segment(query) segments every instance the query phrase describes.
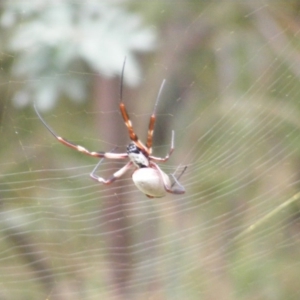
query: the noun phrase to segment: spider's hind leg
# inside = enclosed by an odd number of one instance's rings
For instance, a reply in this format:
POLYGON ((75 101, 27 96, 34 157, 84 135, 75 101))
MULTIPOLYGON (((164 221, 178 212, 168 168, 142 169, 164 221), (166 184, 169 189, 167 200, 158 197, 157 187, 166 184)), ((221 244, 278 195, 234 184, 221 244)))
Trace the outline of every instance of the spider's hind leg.
POLYGON ((176 178, 174 174, 170 174, 171 177, 173 181, 171 185, 171 191, 176 194, 181 194, 185 192, 185 188, 179 183, 180 176, 181 177, 187 168, 187 166, 186 165, 178 177, 176 178))
POLYGON ((163 172, 156 163, 152 163, 152 167, 156 170, 157 170, 161 179, 163 183, 164 188, 168 193, 177 194, 181 194, 185 193, 185 189, 178 181, 182 175, 185 171, 187 167, 184 168, 180 175, 176 178, 174 174, 170 174, 171 178, 172 176, 173 183, 169 183, 167 179, 166 181, 166 175, 168 178, 168 175, 163 172))

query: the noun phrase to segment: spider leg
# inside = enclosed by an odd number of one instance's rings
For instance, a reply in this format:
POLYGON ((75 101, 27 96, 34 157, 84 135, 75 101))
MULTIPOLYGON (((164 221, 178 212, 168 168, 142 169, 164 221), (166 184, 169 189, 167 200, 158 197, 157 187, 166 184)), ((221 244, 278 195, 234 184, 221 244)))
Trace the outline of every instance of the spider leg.
POLYGON ((171 184, 171 189, 166 191, 168 191, 168 192, 176 194, 181 194, 185 193, 185 188, 180 184, 178 180, 174 175, 175 174, 170 174, 170 175, 174 181, 172 185, 171 184))
POLYGON ((175 183, 180 183, 178 181, 185 172, 187 168, 187 166, 185 166, 180 174, 177 178, 175 176, 173 172, 173 174, 169 174, 175 179, 175 181, 172 185, 172 187, 173 187, 175 183))
POLYGON ((173 152, 175 148, 174 145, 174 135, 175 135, 174 131, 172 131, 171 142, 170 150, 169 151, 165 157, 163 158, 153 156, 149 156, 150 159, 157 162, 164 162, 168 160, 173 152))
POLYGON ((124 103, 122 97, 123 99, 123 81, 126 59, 125 57, 122 69, 121 77, 120 94, 120 103, 119 105, 121 113, 122 116, 125 124, 128 130, 130 139, 139 147, 148 153, 148 152, 144 144, 140 141, 138 137, 134 131, 131 120, 130 119, 124 103))
POLYGON ((162 83, 156 100, 152 114, 150 118, 148 130, 147 141, 146 146, 148 149, 150 155, 152 152, 152 142, 154 129, 156 118, 156 111, 158 103, 160 99, 161 94, 165 83, 165 78, 162 83))
MULTIPOLYGON (((185 193, 185 189, 184 188, 178 181, 174 175, 172 173, 171 175, 174 181, 170 188, 164 178, 163 173, 163 172, 158 165, 152 162, 152 166, 158 171, 160 177, 163 182, 165 190, 170 193, 175 194, 181 194, 185 193), (178 187, 176 188, 174 188, 175 182, 178 187)), ((184 173, 182 172, 179 177, 184 173)), ((185 171, 186 167, 184 170, 185 171)))
POLYGON ((90 156, 102 158, 115 159, 124 159, 128 157, 128 153, 121 153, 101 152, 90 151, 84 147, 79 145, 77 145, 69 141, 62 137, 58 136, 42 117, 34 104, 34 108, 37 115, 43 124, 47 129, 58 141, 64 145, 90 156))
POLYGON ((173 182, 171 186, 172 189, 176 184, 178 188, 179 186, 179 190, 185 190, 183 186, 179 183, 179 180, 186 170, 187 168, 187 166, 185 166, 179 176, 176 178, 174 174, 169 174, 172 176, 173 182))
POLYGON ((125 106, 123 102, 120 102, 120 110, 124 121, 126 126, 128 129, 130 139, 140 148, 145 150, 146 152, 146 148, 144 144, 140 141, 138 137, 134 131, 132 124, 132 123, 126 110, 125 106))
POLYGON ((124 166, 113 174, 110 178, 106 179, 103 178, 98 176, 95 174, 98 168, 102 162, 104 158, 102 158, 90 174, 90 177, 96 181, 102 183, 106 185, 110 184, 123 175, 130 169, 133 163, 131 161, 129 162, 124 166))

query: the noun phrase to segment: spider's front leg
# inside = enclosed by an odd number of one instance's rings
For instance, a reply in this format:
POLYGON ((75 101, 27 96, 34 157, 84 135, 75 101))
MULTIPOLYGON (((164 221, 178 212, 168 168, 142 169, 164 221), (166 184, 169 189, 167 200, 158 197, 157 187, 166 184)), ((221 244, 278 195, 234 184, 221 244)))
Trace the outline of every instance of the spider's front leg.
POLYGON ((37 109, 35 105, 34 104, 34 108, 36 113, 38 117, 46 128, 58 141, 64 145, 73 149, 80 152, 93 157, 103 158, 114 159, 124 159, 128 157, 127 153, 115 153, 109 152, 95 151, 91 151, 80 145, 75 144, 62 137, 57 135, 54 131, 46 122, 41 115, 37 109))
POLYGON ((131 167, 133 163, 131 161, 129 162, 124 166, 113 174, 109 179, 105 179, 95 174, 98 168, 102 162, 104 158, 102 159, 101 159, 90 174, 90 177, 96 181, 102 183, 106 185, 108 185, 112 183, 126 173, 131 167))

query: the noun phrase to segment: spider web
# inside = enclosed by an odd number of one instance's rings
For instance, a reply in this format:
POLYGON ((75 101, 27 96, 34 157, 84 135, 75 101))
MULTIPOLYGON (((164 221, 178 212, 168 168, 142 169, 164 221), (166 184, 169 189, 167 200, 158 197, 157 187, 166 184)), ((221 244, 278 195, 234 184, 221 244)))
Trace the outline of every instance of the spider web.
MULTIPOLYGON (((110 186, 99 185, 88 177, 98 160, 60 145, 43 126, 33 111, 32 104, 19 109, 12 104, 15 91, 36 81, 50 84, 59 77, 62 83, 72 78, 89 83, 92 87, 85 103, 75 103, 63 96, 53 109, 41 112, 47 123, 60 135, 91 150, 123 152, 128 144, 128 134, 118 109, 119 85, 117 78, 108 79, 92 71, 71 71, 37 79, 27 78, 20 80, 10 74, 10 68, 18 59, 18 55, 2 51, 1 99, 0 196, 0 298, 7 299, 263 299, 299 299, 299 179, 300 137, 299 104, 299 2, 262 1, 249 3, 229 1, 207 3, 176 1, 173 7, 166 2, 142 4, 153 9, 155 17, 148 15, 150 25, 158 27, 160 44, 155 52, 144 57, 142 82, 136 90, 124 89, 124 101, 138 136, 145 142, 148 123, 160 84, 165 77, 167 82, 157 109, 153 154, 164 157, 170 147, 171 131, 175 129, 175 150, 168 162, 160 165, 165 172, 179 174, 183 167, 188 167, 180 181, 187 191, 184 195, 171 195, 158 199, 149 199, 134 186, 129 173, 110 186)), ((104 160, 96 174, 108 177, 126 162, 104 160)), ((133 3, 132 10, 143 11, 139 3, 133 3)))

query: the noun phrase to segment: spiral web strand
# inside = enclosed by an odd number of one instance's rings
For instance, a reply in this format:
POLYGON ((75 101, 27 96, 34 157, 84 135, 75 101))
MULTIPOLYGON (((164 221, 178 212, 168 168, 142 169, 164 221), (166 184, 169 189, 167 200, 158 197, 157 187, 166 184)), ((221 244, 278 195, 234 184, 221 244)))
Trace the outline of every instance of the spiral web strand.
MULTIPOLYGON (((89 176, 99 159, 86 156, 61 145, 45 129, 31 108, 17 109, 11 104, 12 94, 21 82, 4 76, 1 85, 3 99, 0 131, 1 135, 0 166, 1 170, 0 193, 0 298, 9 299, 230 299, 299 299, 298 281, 299 277, 299 164, 300 150, 298 32, 297 24, 291 21, 280 7, 265 1, 259 4, 239 4, 235 7, 243 26, 234 26, 234 19, 223 26, 205 20, 206 14, 214 21, 219 15, 214 4, 207 5, 201 12, 191 10, 191 19, 178 23, 184 28, 165 37, 173 52, 162 59, 160 55, 147 64, 154 70, 146 74, 142 85, 132 93, 123 92, 122 97, 137 133, 144 143, 147 138, 147 127, 162 78, 167 78, 157 109, 157 120, 154 130, 153 155, 162 156, 168 150, 170 133, 175 130, 175 149, 169 162, 160 165, 165 173, 180 175, 185 165, 186 170, 179 180, 186 190, 185 195, 169 195, 160 199, 149 199, 136 188, 129 173, 108 187, 91 181, 89 176), (183 47, 196 47, 194 40, 200 41, 195 63, 181 62, 183 47), (211 34, 213 38, 207 40, 202 37, 211 34), (205 41, 211 47, 208 55, 205 41)), ((61 102, 53 109, 42 113, 46 121, 57 134, 95 151, 124 150, 129 140, 118 106, 118 92, 111 94, 112 108, 107 109, 99 105, 96 110, 85 104, 77 106, 70 102, 61 102)), ((93 81, 98 75, 92 72, 70 72, 34 79, 50 85, 58 76, 62 82, 74 76, 79 80, 93 81)), ((107 177, 123 166, 125 161, 112 161, 105 159, 97 172, 107 177)), ((2 52, 3 59, 9 55, 16 61, 18 56, 2 52)), ((218 19, 221 25, 229 20, 218 19)), ((25 79, 23 83, 30 83, 32 79, 25 79)))

